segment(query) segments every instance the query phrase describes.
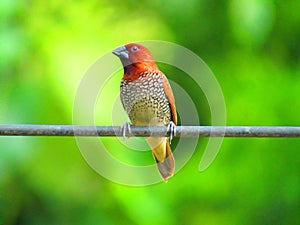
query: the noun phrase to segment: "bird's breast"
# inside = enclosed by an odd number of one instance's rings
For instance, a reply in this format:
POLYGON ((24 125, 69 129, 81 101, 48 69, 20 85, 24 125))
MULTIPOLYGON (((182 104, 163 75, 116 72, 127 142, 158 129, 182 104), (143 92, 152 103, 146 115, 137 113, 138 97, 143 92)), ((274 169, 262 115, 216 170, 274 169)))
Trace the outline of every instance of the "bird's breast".
POLYGON ((139 78, 132 81, 122 80, 120 88, 120 93, 121 99, 123 106, 129 117, 133 125, 147 126, 148 125, 165 125, 169 123, 171 119, 171 111, 168 99, 163 88, 163 78, 161 74, 148 74, 144 73, 139 78))

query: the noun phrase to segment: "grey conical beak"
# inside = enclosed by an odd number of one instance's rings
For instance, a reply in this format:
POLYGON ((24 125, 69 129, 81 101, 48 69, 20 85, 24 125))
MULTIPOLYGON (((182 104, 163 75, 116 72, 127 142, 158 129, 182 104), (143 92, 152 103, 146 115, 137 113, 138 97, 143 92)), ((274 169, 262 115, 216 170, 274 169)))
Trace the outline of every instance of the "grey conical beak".
POLYGON ((121 46, 117 48, 112 51, 112 53, 119 57, 120 58, 122 58, 129 59, 129 55, 127 50, 125 46, 121 46))

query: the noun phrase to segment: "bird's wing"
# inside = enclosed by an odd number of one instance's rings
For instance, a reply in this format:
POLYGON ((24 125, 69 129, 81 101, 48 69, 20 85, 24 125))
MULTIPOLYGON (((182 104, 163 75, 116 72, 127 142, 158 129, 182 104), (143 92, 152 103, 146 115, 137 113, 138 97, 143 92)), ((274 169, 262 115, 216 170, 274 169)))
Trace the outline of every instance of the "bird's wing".
POLYGON ((171 110, 171 120, 175 123, 173 124, 177 125, 177 114, 176 109, 174 96, 170 85, 166 76, 162 73, 163 77, 163 85, 164 91, 168 99, 171 110))

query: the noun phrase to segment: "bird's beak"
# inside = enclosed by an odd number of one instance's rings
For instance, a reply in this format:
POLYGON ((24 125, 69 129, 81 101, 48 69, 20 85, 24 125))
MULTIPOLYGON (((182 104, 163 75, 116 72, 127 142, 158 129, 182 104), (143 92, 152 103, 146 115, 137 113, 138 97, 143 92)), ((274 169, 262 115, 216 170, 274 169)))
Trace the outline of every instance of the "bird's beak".
POLYGON ((121 46, 117 48, 112 51, 112 53, 119 57, 120 58, 130 59, 129 58, 129 54, 125 46, 121 46))

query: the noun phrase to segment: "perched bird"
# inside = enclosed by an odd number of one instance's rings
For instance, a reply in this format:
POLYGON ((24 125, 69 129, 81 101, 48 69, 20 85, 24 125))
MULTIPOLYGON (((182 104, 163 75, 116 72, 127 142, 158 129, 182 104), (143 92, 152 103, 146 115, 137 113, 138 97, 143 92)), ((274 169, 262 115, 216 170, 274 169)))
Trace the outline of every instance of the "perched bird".
MULTIPOLYGON (((145 46, 134 43, 130 43, 117 48, 112 52, 119 57, 122 63, 124 69, 124 73, 120 87, 120 95, 123 106, 129 117, 132 125, 139 126, 168 126, 171 130, 171 136, 177 122, 177 117, 174 97, 169 83, 166 77, 158 68, 150 51, 145 46)), ((175 164, 169 141, 172 136, 169 137, 147 137, 146 139, 150 146, 158 167, 158 169, 162 177, 165 181, 173 175, 175 164)))

